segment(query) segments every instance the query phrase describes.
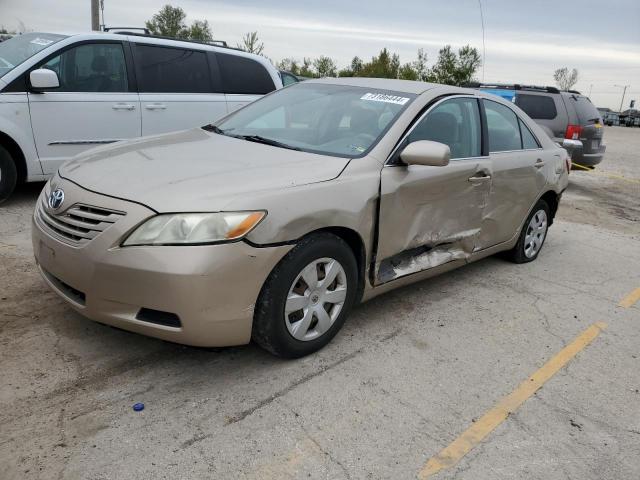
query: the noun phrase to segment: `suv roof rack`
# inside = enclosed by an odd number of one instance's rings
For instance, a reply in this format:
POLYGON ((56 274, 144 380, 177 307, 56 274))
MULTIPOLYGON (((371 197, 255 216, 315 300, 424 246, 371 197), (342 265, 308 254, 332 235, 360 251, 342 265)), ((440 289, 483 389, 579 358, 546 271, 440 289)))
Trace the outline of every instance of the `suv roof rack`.
POLYGON ((208 42, 188 39, 183 39, 172 37, 151 34, 149 30, 145 28, 107 27, 103 31, 118 30, 123 30, 121 31, 115 31, 111 33, 133 36, 139 36, 141 37, 177 41, 198 44, 202 45, 217 46, 217 47, 240 51, 245 51, 241 49, 228 46, 227 42, 223 40, 212 40, 208 42), (129 30, 141 30, 145 33, 133 32, 129 30))
POLYGON ((128 34, 132 34, 131 30, 136 30, 141 31, 146 35, 151 35, 150 30, 144 27, 104 27, 102 31, 109 32, 113 31, 113 33, 128 34))
POLYGON ((550 86, 540 86, 530 85, 512 84, 490 83, 470 82, 464 85, 469 88, 488 88, 497 89, 514 90, 518 90, 541 91, 549 93, 560 93, 560 90, 558 88, 550 86))

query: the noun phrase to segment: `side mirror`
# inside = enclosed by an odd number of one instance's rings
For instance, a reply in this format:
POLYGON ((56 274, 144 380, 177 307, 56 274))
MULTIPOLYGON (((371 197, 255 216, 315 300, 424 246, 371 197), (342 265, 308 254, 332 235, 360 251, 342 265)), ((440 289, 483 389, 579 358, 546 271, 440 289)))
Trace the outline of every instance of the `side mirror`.
POLYGON ((449 164, 450 156, 450 147, 444 144, 437 142, 425 140, 420 140, 408 144, 402 151, 399 158, 405 163, 409 165, 438 166, 445 166, 449 164))
POLYGON ((54 71, 47 69, 37 69, 30 72, 29 78, 31 87, 36 91, 41 91, 58 88, 60 87, 59 80, 57 75, 54 71))

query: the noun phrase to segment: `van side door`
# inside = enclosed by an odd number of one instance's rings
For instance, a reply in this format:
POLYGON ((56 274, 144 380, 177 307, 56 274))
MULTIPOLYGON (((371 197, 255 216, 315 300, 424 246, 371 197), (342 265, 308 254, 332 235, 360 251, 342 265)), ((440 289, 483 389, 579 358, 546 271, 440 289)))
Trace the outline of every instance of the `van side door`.
POLYGON ((134 78, 131 71, 132 66, 127 43, 119 41, 87 41, 67 47, 32 69, 43 68, 55 71, 58 76, 60 88, 42 93, 29 92, 28 97, 32 127, 37 150, 44 174, 53 174, 61 164, 75 155, 95 146, 140 136, 140 106, 134 78))
POLYGON ((214 56, 206 50, 202 50, 171 46, 158 43, 134 43, 133 48, 142 114, 142 135, 151 135, 198 127, 211 123, 227 114, 226 96, 221 91, 214 56))

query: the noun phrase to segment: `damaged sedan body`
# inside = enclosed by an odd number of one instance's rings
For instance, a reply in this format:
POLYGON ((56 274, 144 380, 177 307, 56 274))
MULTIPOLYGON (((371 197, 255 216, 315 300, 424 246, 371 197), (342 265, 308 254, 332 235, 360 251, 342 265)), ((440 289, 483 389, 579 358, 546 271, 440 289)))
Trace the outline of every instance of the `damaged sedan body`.
POLYGON ((478 91, 425 83, 384 79, 342 78, 307 81, 274 93, 204 128, 140 139, 92 150, 68 163, 45 186, 34 213, 33 243, 37 263, 47 284, 81 314, 97 321, 170 341, 199 346, 240 345, 253 340, 276 355, 300 357, 322 348, 338 332, 355 304, 402 285, 423 279, 501 251, 517 264, 532 261, 538 256, 568 180, 568 155, 516 106, 478 91))

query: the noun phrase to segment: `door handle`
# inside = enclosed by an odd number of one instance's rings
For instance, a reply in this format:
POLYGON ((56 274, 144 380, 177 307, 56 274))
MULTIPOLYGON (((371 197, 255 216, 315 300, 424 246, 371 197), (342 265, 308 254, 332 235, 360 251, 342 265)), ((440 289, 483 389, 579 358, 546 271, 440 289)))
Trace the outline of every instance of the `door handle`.
POLYGON ((121 103, 117 103, 119 104, 115 104, 111 107, 115 110, 126 110, 130 111, 135 110, 135 105, 131 104, 121 103))
POLYGON ((163 110, 167 108, 165 104, 155 103, 153 104, 149 104, 145 105, 145 108, 148 110, 163 110))
POLYGON ((474 183, 486 182, 491 180, 491 176, 483 172, 479 172, 476 176, 469 177, 468 181, 474 183))
POLYGON ((541 159, 537 159, 535 164, 533 165, 537 168, 540 168, 544 166, 545 164, 545 162, 541 159))

